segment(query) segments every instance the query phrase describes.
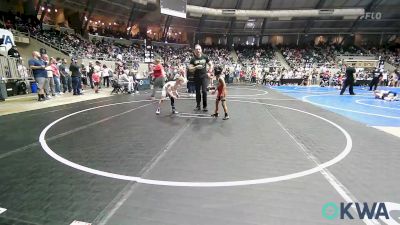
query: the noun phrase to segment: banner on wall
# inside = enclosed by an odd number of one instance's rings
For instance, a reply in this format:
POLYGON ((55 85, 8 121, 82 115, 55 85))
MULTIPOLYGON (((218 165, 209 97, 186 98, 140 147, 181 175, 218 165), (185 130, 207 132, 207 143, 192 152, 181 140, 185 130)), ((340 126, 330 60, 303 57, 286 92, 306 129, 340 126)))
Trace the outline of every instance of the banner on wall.
POLYGON ((14 38, 13 34, 8 30, 4 29, 0 29, 0 44, 1 42, 0 49, 0 54, 5 55, 7 55, 8 51, 15 45, 14 38))

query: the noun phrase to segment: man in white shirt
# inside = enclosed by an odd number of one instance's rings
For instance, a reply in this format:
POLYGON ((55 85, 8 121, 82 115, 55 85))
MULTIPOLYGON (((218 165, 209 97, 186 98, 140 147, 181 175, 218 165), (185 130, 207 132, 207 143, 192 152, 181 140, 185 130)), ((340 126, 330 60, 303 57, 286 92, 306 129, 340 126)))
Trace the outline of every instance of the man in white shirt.
POLYGON ((128 76, 127 73, 130 71, 125 71, 124 73, 119 76, 118 83, 123 86, 124 86, 125 89, 128 90, 128 93, 132 93, 133 91, 133 78, 128 76))
POLYGON ((103 86, 106 86, 106 82, 107 83, 107 87, 109 87, 109 72, 110 70, 104 63, 102 72, 101 75, 102 73, 103 82, 103 86))

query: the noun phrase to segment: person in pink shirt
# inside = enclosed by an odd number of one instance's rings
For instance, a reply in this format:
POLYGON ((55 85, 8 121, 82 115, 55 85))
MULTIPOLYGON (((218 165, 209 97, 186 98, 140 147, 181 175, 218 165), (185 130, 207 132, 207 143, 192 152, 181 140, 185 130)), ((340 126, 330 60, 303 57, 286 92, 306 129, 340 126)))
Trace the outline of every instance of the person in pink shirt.
POLYGON ((100 75, 98 69, 95 68, 94 73, 92 75, 92 79, 94 86, 95 93, 98 93, 99 89, 100 79, 100 75))
POLYGON ((164 68, 161 63, 161 60, 159 59, 155 59, 154 64, 153 70, 151 73, 154 81, 153 82, 153 91, 151 95, 151 97, 154 101, 156 91, 157 89, 161 89, 164 87, 165 83, 165 77, 166 79, 164 68))
POLYGON ((61 94, 60 85, 60 74, 59 69, 57 65, 57 62, 55 58, 51 57, 50 60, 50 67, 52 71, 53 75, 54 85, 55 83, 55 89, 56 95, 60 95, 61 94))

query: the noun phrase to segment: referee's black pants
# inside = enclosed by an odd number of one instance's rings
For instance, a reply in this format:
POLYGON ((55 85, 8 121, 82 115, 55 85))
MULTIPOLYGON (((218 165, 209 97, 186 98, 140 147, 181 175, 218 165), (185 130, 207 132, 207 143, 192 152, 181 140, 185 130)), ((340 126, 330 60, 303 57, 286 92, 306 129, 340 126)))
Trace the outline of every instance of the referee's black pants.
POLYGON ((343 94, 348 86, 349 88, 349 93, 350 95, 354 95, 355 94, 353 90, 354 82, 354 80, 348 80, 346 79, 341 90, 340 95, 344 95, 343 94))
POLYGON ((206 108, 207 108, 207 89, 209 80, 207 76, 205 76, 201 78, 195 78, 195 82, 196 98, 196 103, 197 103, 196 107, 200 107, 201 98, 203 97, 203 109, 206 108))
POLYGON ((374 91, 376 90, 379 82, 379 78, 378 77, 374 77, 370 83, 369 86, 370 89, 368 90, 372 91, 373 86, 374 87, 374 91))

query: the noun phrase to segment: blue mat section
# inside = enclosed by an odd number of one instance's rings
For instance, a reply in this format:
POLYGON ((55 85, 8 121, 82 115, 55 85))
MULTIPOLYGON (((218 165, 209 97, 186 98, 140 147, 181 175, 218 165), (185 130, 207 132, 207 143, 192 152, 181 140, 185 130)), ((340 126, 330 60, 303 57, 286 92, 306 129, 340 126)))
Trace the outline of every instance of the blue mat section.
MULTIPOLYGON (((370 92, 368 87, 354 87, 354 91, 357 95, 352 96, 348 94, 348 89, 343 96, 339 96, 340 90, 330 87, 313 87, 291 86, 280 86, 276 87, 271 87, 271 88, 284 94, 313 104, 324 108, 370 126, 383 126, 400 127, 400 101, 396 101, 390 102, 374 98, 373 92, 370 92)), ((378 87, 378 90, 391 90, 400 94, 400 88, 384 87, 378 87)))

